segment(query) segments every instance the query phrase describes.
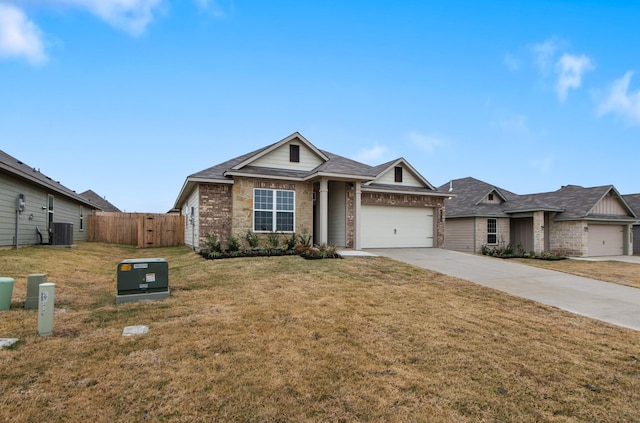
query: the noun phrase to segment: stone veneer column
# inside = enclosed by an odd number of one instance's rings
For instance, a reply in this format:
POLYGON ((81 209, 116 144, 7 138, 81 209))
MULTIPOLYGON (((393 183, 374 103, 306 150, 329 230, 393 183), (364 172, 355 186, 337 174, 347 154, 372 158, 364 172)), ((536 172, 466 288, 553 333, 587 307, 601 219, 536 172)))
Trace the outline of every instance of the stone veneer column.
POLYGON ((545 234, 544 227, 544 211, 537 211, 533 213, 533 233, 534 249, 535 253, 539 255, 544 251, 545 242, 544 235, 545 234))

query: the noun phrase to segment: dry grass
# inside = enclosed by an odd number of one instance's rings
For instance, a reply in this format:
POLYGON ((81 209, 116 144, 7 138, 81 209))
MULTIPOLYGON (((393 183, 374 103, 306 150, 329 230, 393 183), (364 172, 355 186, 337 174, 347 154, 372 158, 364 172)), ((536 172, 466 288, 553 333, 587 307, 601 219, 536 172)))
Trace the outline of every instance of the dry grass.
POLYGON ((608 282, 640 288, 640 265, 632 263, 609 261, 564 260, 553 261, 547 260, 517 259, 510 259, 520 263, 543 268, 608 282))
POLYGON ((185 248, 144 250, 95 244, 82 244, 76 249, 30 248, 0 251, 0 274, 17 278, 12 310, 0 312, 0 337, 18 337, 22 340, 11 349, 0 351, 0 421, 173 421, 196 422, 225 421, 350 421, 498 422, 515 421, 556 422, 640 421, 640 334, 384 258, 306 261, 296 257, 259 258, 205 261, 185 248), (172 296, 164 301, 115 305, 115 268, 120 259, 150 256, 168 258, 172 296), (22 310, 27 273, 49 272, 49 280, 56 283, 57 312, 53 337, 38 337, 34 310, 22 310), (122 338, 122 327, 141 324, 150 326, 148 335, 122 338))

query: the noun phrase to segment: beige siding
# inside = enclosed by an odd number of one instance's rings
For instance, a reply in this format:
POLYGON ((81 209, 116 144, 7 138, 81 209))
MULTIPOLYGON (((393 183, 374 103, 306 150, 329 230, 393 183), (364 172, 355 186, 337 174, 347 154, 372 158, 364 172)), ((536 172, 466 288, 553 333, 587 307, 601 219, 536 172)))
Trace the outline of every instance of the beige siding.
POLYGON ((185 244, 193 248, 200 248, 199 237, 199 187, 196 187, 187 199, 183 206, 182 213, 184 217, 185 244), (194 214, 192 219, 191 215, 191 210, 193 206, 194 214))
POLYGON ((628 212, 624 208, 617 197, 613 197, 607 196, 598 202, 590 214, 615 215, 620 215, 627 216, 628 212))
POLYGON ((287 143, 268 153, 264 156, 256 160, 249 165, 253 166, 271 168, 292 170, 309 171, 323 163, 323 160, 319 157, 303 143, 294 140, 287 143), (290 162, 289 147, 291 144, 300 145, 300 162, 290 162))
POLYGON ((488 204, 499 204, 503 202, 501 198, 494 192, 492 192, 482 199, 481 203, 488 204), (493 196, 492 200, 488 197, 493 196))
POLYGON ((445 226, 445 248, 448 249, 468 253, 475 253, 474 242, 474 218, 458 218, 456 219, 447 219, 445 226))
POLYGON ((346 189, 345 182, 337 182, 329 181, 328 216, 328 243, 341 247, 346 246, 346 189))
POLYGON ((395 171, 393 166, 387 171, 380 176, 376 182, 381 184, 392 185, 405 186, 420 187, 424 186, 422 182, 415 177, 405 166, 399 166, 403 168, 403 181, 399 183, 395 181, 395 171))

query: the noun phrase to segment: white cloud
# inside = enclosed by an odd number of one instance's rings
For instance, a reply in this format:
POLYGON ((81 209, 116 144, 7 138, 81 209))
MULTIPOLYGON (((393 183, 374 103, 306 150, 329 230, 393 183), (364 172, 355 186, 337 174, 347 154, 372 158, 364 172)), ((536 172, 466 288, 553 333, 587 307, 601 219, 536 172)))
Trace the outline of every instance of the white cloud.
POLYGON ((11 57, 22 57, 32 63, 37 64, 44 63, 47 59, 44 49, 43 36, 41 31, 24 13, 21 9, 8 4, 0 3, 0 56, 11 57))
MULTIPOLYGON (((220 4, 220 0, 194 0, 199 9, 203 10, 211 14, 216 17, 221 18, 227 16, 227 12, 226 12, 224 7, 220 4)), ((227 8, 229 8, 233 5, 229 4, 227 8)))
POLYGON ((88 10, 93 14, 115 27, 123 30, 133 35, 138 35, 142 34, 158 12, 164 0, 46 0, 51 4, 67 5, 88 10))
POLYGON ((554 58, 556 51, 560 48, 559 41, 554 38, 548 40, 541 43, 535 44, 532 47, 534 55, 534 64, 543 75, 548 75, 551 71, 554 58))
POLYGON ((586 55, 576 56, 564 53, 556 64, 556 72, 558 75, 558 79, 556 85, 556 91, 560 100, 565 102, 569 89, 575 89, 581 86, 583 73, 593 69, 593 65, 590 59, 586 55))
POLYGON ((598 111, 598 115, 603 115, 608 113, 619 114, 628 118, 634 123, 640 124, 640 90, 629 93, 629 86, 633 73, 629 71, 624 76, 613 83, 610 89, 607 97, 600 105, 598 111))
POLYGON ((546 174, 550 171, 552 166, 555 159, 553 156, 548 156, 548 157, 533 159, 530 162, 530 166, 540 174, 546 174))
POLYGON ((441 138, 427 135, 423 135, 414 131, 409 134, 409 137, 412 143, 417 146, 424 151, 430 154, 436 149, 443 146, 447 144, 447 142, 441 138))
POLYGON ((385 146, 375 145, 373 147, 366 149, 362 150, 356 155, 355 160, 366 164, 372 165, 376 165, 381 163, 388 152, 388 150, 385 146))

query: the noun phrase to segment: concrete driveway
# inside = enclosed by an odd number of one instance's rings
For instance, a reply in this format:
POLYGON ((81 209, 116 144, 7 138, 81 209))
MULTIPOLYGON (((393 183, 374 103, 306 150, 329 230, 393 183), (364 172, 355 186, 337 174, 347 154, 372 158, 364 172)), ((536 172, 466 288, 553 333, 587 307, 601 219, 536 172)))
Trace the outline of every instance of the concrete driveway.
POLYGON ((640 289, 605 282, 529 266, 510 261, 462 253, 436 248, 404 248, 400 249, 370 249, 366 251, 463 279, 575 313, 636 330, 640 330, 640 289))

